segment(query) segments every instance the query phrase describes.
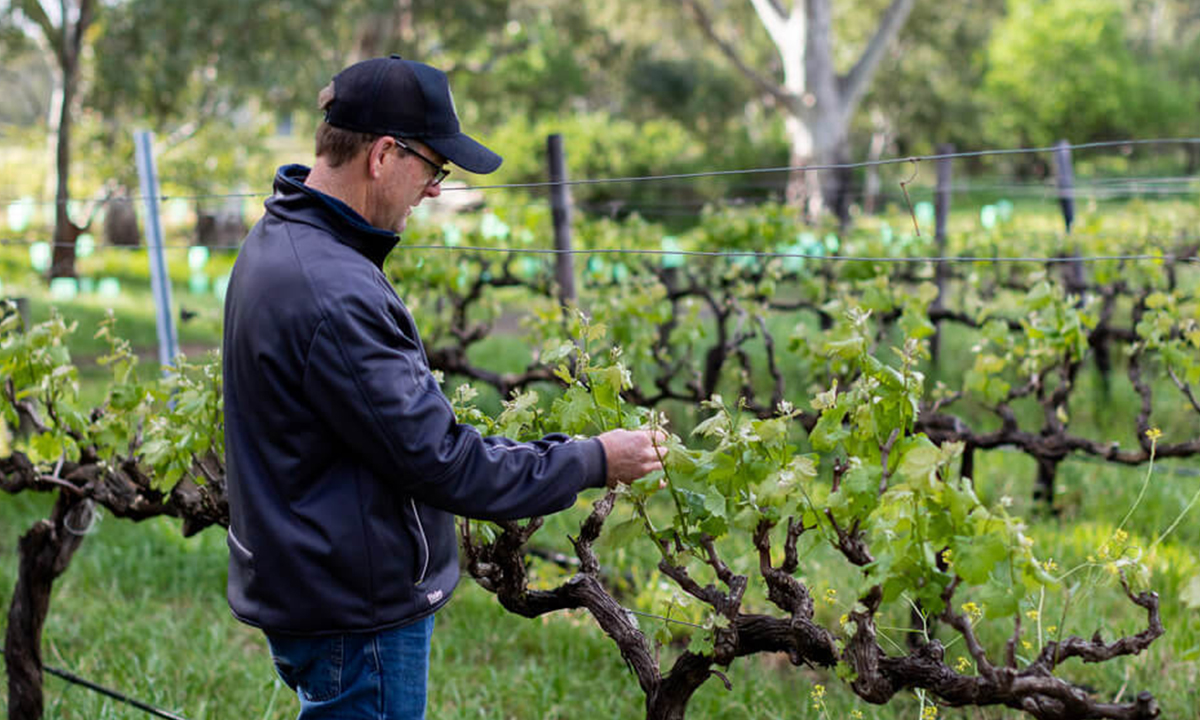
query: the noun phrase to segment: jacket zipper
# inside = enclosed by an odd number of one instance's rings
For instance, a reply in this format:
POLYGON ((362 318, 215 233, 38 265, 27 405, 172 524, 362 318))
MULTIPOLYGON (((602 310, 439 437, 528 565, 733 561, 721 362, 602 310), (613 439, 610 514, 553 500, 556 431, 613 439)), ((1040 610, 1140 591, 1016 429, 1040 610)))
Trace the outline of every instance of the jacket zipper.
POLYGON ((429 545, 423 527, 416 504, 414 499, 410 498, 410 503, 417 523, 418 533, 424 552, 424 558, 421 570, 418 578, 414 584, 418 586, 422 584, 425 579, 428 568, 430 557, 429 545))
POLYGON ((253 555, 238 539, 231 528, 227 532, 227 536, 238 549, 248 557, 252 559, 253 555))

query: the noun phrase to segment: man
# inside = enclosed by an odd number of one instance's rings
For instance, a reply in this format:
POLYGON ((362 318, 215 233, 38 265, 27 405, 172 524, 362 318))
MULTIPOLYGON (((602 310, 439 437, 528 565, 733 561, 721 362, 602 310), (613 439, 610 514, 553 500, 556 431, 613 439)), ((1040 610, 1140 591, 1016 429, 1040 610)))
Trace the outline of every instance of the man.
POLYGON ((301 697, 301 718, 423 718, 433 614, 446 603, 459 578, 453 514, 496 520, 542 515, 570 507, 582 489, 632 481, 661 467, 649 432, 613 431, 585 441, 554 435, 529 444, 484 436, 458 423, 431 373, 416 325, 380 268, 414 206, 439 194, 448 161, 477 174, 493 172, 502 158, 461 132, 446 77, 430 66, 393 56, 360 62, 339 73, 319 97, 326 117, 317 132, 315 166, 283 166, 263 217, 249 234, 235 264, 225 304, 224 375, 228 494, 230 506, 228 600, 236 618, 265 630, 278 673, 301 697))

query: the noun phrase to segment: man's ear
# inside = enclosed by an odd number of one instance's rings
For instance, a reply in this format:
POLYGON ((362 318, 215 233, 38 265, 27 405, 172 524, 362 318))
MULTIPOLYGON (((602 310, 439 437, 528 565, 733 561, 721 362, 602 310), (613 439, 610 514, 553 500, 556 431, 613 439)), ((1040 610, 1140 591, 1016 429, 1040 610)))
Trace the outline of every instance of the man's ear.
POLYGON ((372 179, 378 179, 381 175, 384 164, 397 158, 389 157, 393 155, 392 150, 394 143, 391 139, 385 136, 381 136, 374 141, 368 148, 367 153, 367 168, 368 176, 372 179))

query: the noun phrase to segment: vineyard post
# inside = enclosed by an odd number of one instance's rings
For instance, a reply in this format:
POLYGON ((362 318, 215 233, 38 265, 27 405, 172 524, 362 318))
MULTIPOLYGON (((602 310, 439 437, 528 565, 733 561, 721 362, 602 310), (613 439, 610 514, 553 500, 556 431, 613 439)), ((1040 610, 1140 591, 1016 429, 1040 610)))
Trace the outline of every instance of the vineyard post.
MULTIPOLYGON (((937 171, 937 183, 935 197, 936 222, 935 233, 936 253, 939 258, 946 258, 946 229, 951 198, 952 158, 943 157, 938 160, 937 171)), ((944 298, 948 267, 945 260, 940 259, 937 263, 935 273, 938 294, 931 306, 931 311, 941 310, 944 306, 944 298)), ((940 343, 940 319, 935 324, 935 331, 930 340, 931 357, 934 364, 938 363, 940 343)), ((938 155, 952 155, 955 151, 955 146, 951 144, 940 144, 937 149, 938 155)))
POLYGON ((134 135, 137 166, 142 194, 145 200, 147 212, 146 221, 147 245, 151 268, 152 291, 155 299, 156 321, 159 344, 159 363, 164 369, 174 363, 178 345, 171 307, 171 285, 164 254, 162 229, 159 211, 159 189, 152 145, 153 135, 147 131, 136 131, 134 135))
POLYGON ((1059 200, 1063 215, 1067 234, 1071 232, 1075 216, 1073 185, 1073 174, 1070 143, 1064 139, 1055 144, 1054 155, 1055 169, 1059 200))
POLYGON ((555 245, 557 252, 556 275, 560 290, 560 301, 565 306, 575 302, 576 295, 573 269, 570 206, 570 200, 562 135, 557 133, 547 136, 547 149, 551 187, 551 200, 555 245))
MULTIPOLYGON (((1065 139, 1059 141, 1055 146, 1054 156, 1057 185, 1060 204, 1063 214, 1067 235, 1071 233, 1075 217, 1074 190, 1074 183, 1070 143, 1065 139)), ((1068 292, 1080 292, 1084 285, 1084 272, 1082 263, 1078 258, 1078 247, 1073 243, 1069 250, 1073 259, 1066 269, 1066 284, 1068 292)))

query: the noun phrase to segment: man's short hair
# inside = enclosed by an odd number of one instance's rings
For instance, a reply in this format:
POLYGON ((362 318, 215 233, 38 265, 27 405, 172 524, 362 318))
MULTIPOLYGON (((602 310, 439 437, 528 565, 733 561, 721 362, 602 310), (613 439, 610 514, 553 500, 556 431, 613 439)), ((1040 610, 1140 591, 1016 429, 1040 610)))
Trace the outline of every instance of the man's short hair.
MULTIPOLYGON (((316 132, 316 156, 324 159, 332 167, 336 168, 351 160, 380 137, 379 135, 352 131, 338 128, 322 120, 316 132)), ((318 97, 318 109, 325 112, 335 99, 334 84, 330 83, 321 90, 318 97)))

